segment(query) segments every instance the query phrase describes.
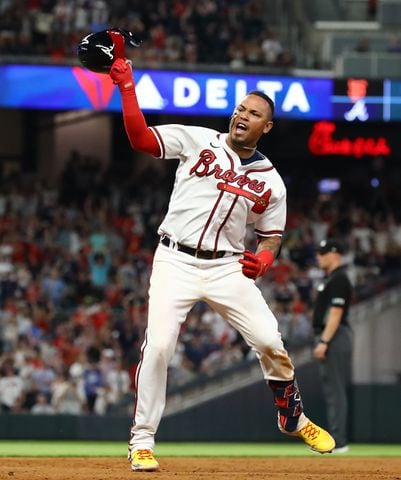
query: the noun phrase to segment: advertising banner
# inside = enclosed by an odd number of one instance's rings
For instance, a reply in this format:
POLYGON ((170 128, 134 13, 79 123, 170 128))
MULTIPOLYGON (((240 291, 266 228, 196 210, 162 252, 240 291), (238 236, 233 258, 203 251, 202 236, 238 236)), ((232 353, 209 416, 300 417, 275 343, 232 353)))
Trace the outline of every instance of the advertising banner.
MULTIPOLYGON (((140 105, 145 113, 158 113, 180 115, 230 116, 235 106, 247 92, 257 89, 265 92, 274 100, 276 108, 275 118, 307 120, 339 120, 348 122, 387 121, 401 121, 401 81, 387 80, 374 80, 358 78, 342 79, 277 76, 258 74, 169 71, 165 70, 138 70, 133 71, 140 105)), ((108 75, 95 73, 78 66, 14 65, 0 65, 0 108, 18 108, 52 110, 69 110, 86 109, 106 111, 121 111, 120 95, 108 75)))
MULTIPOLYGON (((261 75, 206 73, 196 73, 172 71, 136 70, 134 74, 139 102, 142 109, 146 112, 169 114, 222 116, 230 116, 236 104, 247 92, 257 89, 266 92, 276 103, 276 118, 290 118, 311 119, 331 117, 331 107, 332 81, 328 79, 315 79, 261 75)), ((81 109, 91 109, 107 111, 121 111, 120 97, 116 87, 107 75, 94 73, 81 67, 16 65, 3 66, 0 69, 0 106, 11 108, 54 109, 60 110, 81 109)))

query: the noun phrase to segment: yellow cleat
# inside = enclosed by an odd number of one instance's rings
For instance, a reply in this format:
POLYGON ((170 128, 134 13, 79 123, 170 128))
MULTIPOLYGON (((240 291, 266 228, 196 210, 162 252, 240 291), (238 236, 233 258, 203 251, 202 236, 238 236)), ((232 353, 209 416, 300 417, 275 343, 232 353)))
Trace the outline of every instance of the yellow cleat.
POLYGON ((335 447, 335 441, 331 435, 327 431, 320 427, 315 424, 309 420, 305 427, 294 433, 303 440, 313 450, 320 453, 331 453, 335 447))
POLYGON ((146 449, 138 449, 128 453, 129 454, 128 458, 130 462, 132 470, 137 471, 155 471, 159 469, 159 464, 155 458, 154 458, 152 450, 146 449))
POLYGON ((301 438, 313 451, 324 454, 325 453, 331 453, 335 447, 335 440, 327 431, 320 427, 315 424, 305 417, 303 418, 306 422, 302 428, 298 430, 293 432, 289 432, 284 429, 280 423, 280 421, 278 422, 279 428, 281 432, 291 436, 295 436, 301 438))

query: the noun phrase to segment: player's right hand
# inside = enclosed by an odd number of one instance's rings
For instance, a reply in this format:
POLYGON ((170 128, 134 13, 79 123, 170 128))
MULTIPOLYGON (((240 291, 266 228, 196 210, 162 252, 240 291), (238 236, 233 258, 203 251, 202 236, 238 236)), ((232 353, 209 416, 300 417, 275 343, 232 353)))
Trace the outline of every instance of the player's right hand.
POLYGON ((134 86, 132 74, 132 62, 129 60, 121 58, 117 58, 113 63, 110 72, 110 76, 114 84, 118 85, 121 92, 133 89, 134 86))
POLYGON ((243 258, 239 260, 239 263, 242 264, 242 273, 247 277, 255 280, 259 277, 264 275, 273 262, 274 261, 274 257, 273 253, 268 250, 262 250, 257 253, 256 254, 246 249, 243 253, 243 258))

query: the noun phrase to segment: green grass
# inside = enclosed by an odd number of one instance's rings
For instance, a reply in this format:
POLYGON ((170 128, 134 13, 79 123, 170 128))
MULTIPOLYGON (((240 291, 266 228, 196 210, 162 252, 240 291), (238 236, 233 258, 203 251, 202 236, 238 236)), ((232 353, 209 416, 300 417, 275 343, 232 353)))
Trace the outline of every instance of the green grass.
MULTIPOLYGON (((318 456, 302 444, 292 443, 283 443, 277 444, 267 443, 157 443, 155 453, 159 457, 168 456, 193 456, 240 457, 244 456, 255 457, 284 456, 318 456)), ((0 457, 10 456, 17 457, 23 456, 84 457, 98 456, 125 457, 127 450, 126 442, 63 441, 30 441, 0 440, 0 457)), ((349 453, 341 454, 341 457, 349 456, 378 456, 382 457, 401 456, 401 445, 393 444, 351 444, 349 453)), ((330 454, 324 457, 331 457, 330 454)))

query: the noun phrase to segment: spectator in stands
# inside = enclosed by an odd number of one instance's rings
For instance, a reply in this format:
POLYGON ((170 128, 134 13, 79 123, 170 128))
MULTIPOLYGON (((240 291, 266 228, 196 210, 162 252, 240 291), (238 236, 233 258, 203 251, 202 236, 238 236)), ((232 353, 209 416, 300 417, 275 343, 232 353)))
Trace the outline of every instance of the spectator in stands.
POLYGON ((198 372, 201 370, 203 360, 207 357, 210 352, 210 347, 208 342, 204 335, 200 331, 196 331, 187 338, 185 345, 185 354, 187 358, 192 364, 194 370, 198 372))
POLYGON ((54 369, 43 361, 40 352, 39 354, 40 358, 40 362, 32 371, 30 377, 32 384, 32 389, 39 394, 43 394, 47 400, 50 400, 52 391, 52 386, 55 380, 56 376, 54 369))
POLYGON ((9 359, 5 359, 1 367, 0 388, 0 402, 1 410, 5 413, 17 413, 22 411, 22 409, 25 397, 24 385, 23 381, 14 367, 13 360, 9 359))
POLYGON ((177 345, 178 349, 177 353, 173 358, 169 366, 168 375, 168 381, 167 392, 171 391, 199 378, 199 372, 195 371, 193 364, 183 352, 185 348, 183 344, 179 343, 177 345))
POLYGON ((39 392, 36 396, 35 402, 32 407, 31 406, 30 412, 34 414, 44 414, 48 415, 56 413, 53 407, 49 402, 48 397, 44 394, 39 392))
POLYGON ((242 48, 238 49, 234 45, 230 45, 229 54, 229 59, 230 57, 229 64, 230 68, 234 70, 237 69, 239 70, 244 68, 246 64, 245 59, 245 53, 242 48))
POLYGON ((83 376, 84 388, 88 410, 89 413, 96 413, 97 409, 97 402, 103 402, 102 396, 104 392, 105 381, 104 380, 103 374, 99 366, 100 356, 99 350, 95 347, 90 347, 87 351, 87 356, 88 360, 83 372, 83 376))
POLYGON ((93 286, 101 290, 103 290, 107 285, 111 267, 111 257, 108 253, 98 252, 91 252, 89 255, 90 277, 93 286))
POLYGON ((232 345, 230 342, 227 341, 222 344, 220 348, 212 352, 206 357, 202 363, 202 373, 207 375, 212 376, 221 371, 225 369, 229 369, 233 367, 243 359, 241 348, 239 344, 232 345))
POLYGON ((291 320, 290 302, 275 302, 272 308, 273 311, 276 316, 279 325, 279 329, 287 349, 287 344, 289 336, 290 336, 291 320))
POLYGON ((363 53, 371 51, 370 50, 370 41, 368 37, 364 36, 361 36, 358 41, 354 47, 354 51, 359 53, 363 53))
POLYGON ((279 59, 282 54, 284 50, 283 46, 280 41, 275 32, 269 30, 265 30, 262 35, 261 51, 263 52, 264 62, 267 65, 275 65, 278 63, 279 59))
POLYGON ((285 275, 278 279, 273 287, 273 296, 275 303, 287 304, 287 305, 295 301, 298 297, 298 292, 296 286, 289 276, 285 275))
POLYGON ((42 292, 45 299, 48 300, 51 305, 58 306, 62 301, 66 293, 66 285, 60 274, 59 268, 53 265, 45 274, 42 280, 41 285, 42 292))
MULTIPOLYGON (((106 2, 102 0, 74 3, 63 0, 55 2, 38 2, 34 7, 29 3, 11 1, 2 3, 2 10, 0 25, 0 53, 22 55, 44 55, 57 62, 76 56, 76 45, 88 33, 105 29, 111 26, 125 28, 132 31, 143 40, 143 45, 136 53, 136 62, 144 62, 149 66, 157 67, 170 62, 181 62, 190 64, 205 63, 229 64, 234 56, 228 54, 232 40, 238 37, 242 38, 242 52, 247 64, 261 65, 265 63, 260 53, 261 35, 265 28, 265 12, 261 1, 247 0, 239 2, 224 2, 220 0, 192 2, 173 2, 172 8, 166 8, 166 2, 159 0, 150 0, 145 4, 130 3, 123 6, 124 2, 106 2)), ((279 63, 288 65, 287 55, 283 53, 279 63)), ((234 67, 239 68, 239 63, 234 62, 234 67)))
POLYGON ((79 382, 78 378, 71 375, 68 370, 64 370, 61 374, 58 375, 53 384, 51 402, 55 413, 64 414, 78 415, 84 412, 85 399, 83 393, 79 387, 79 382))
POLYGON ((390 53, 401 53, 401 40, 399 36, 400 35, 393 34, 389 36, 388 44, 386 48, 386 51, 390 53))
POLYGON ((291 309, 291 321, 289 326, 288 337, 286 341, 289 350, 292 351, 304 348, 313 344, 313 335, 312 326, 308 314, 307 305, 300 299, 293 302, 290 307, 291 309))
POLYGON ((108 244, 105 225, 103 225, 99 222, 92 230, 89 236, 88 241, 90 250, 95 254, 100 253, 104 254, 107 250, 108 244))
POLYGON ((114 350, 110 348, 107 348, 102 351, 100 366, 103 373, 103 377, 105 381, 105 407, 106 411, 110 410, 113 406, 118 404, 126 394, 130 391, 131 383, 130 377, 126 368, 123 367, 124 364, 121 358, 118 358, 114 350))
POLYGON ((310 271, 311 265, 304 265, 297 269, 297 273, 294 278, 294 284, 296 285, 297 291, 299 298, 307 307, 311 307, 312 301, 313 281, 310 275, 310 271))

